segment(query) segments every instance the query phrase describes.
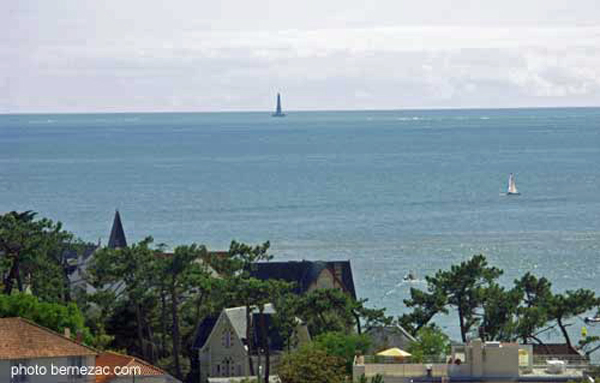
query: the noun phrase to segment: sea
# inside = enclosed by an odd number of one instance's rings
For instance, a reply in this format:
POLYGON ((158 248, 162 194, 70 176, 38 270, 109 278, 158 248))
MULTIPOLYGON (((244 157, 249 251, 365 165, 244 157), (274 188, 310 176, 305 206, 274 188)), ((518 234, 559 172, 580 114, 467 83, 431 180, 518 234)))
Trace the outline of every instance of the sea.
MULTIPOLYGON (((171 248, 183 244, 205 244, 210 250, 227 250, 232 239, 254 244, 270 241, 275 260, 351 260, 357 293, 372 307, 386 307, 389 314, 398 315, 408 311, 403 303, 412 288, 426 288, 424 277, 481 253, 487 256, 490 264, 505 270, 500 282, 508 286, 528 271, 551 280, 555 291, 584 288, 600 291, 600 108, 354 111, 326 112, 289 112, 285 118, 272 118, 268 112, 230 113, 68 114, 0 115, 0 211, 33 210, 62 224, 85 241, 106 243, 115 210, 119 209, 129 243, 150 236, 171 248), (509 173, 514 173, 520 196, 505 196, 509 173), (408 272, 418 277, 414 282, 403 281, 408 272)), ((455 340, 460 336, 455 312, 434 318, 455 340)), ((570 329, 576 341, 584 323, 581 315, 570 329)), ((587 327, 591 334, 600 335, 600 328, 587 327)), ((548 332, 547 338, 558 337, 558 333, 548 332)))

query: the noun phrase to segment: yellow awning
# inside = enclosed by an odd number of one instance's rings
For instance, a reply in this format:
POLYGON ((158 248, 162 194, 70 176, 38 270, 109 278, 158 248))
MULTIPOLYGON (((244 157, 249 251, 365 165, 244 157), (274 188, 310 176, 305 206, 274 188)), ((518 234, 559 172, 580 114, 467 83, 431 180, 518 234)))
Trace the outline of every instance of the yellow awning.
POLYGON ((397 357, 409 357, 412 355, 411 354, 398 348, 392 348, 385 350, 378 353, 376 354, 380 356, 397 357))

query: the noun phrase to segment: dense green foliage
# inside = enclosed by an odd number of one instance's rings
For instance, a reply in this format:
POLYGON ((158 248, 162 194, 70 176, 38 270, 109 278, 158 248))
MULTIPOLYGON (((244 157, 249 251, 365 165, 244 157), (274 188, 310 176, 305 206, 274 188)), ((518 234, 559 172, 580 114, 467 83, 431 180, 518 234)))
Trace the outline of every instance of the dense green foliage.
POLYGON ((446 313, 448 307, 454 308, 458 313, 462 340, 466 341, 467 335, 479 321, 476 311, 486 300, 486 291, 503 272, 495 267, 489 267, 484 256, 480 255, 458 265, 453 265, 450 270, 440 270, 433 276, 426 276, 428 292, 424 293, 414 288, 411 289, 411 299, 405 300, 406 306, 418 308, 411 314, 416 326, 409 326, 416 332, 430 321, 434 315, 441 312, 446 313))
POLYGON ((360 335, 356 334, 349 334, 341 332, 331 332, 322 334, 315 338, 314 342, 317 346, 325 351, 329 355, 338 357, 344 360, 345 362, 346 373, 351 375, 353 362, 356 355, 365 355, 371 343, 370 338, 364 334, 360 335))
POLYGON ((104 323, 111 326, 112 331, 124 331, 129 334, 115 339, 114 347, 125 347, 128 352, 165 368, 172 372, 175 377, 183 378, 189 372, 193 375, 197 375, 193 367, 196 356, 191 348, 196 329, 203 317, 214 310, 218 311, 224 307, 225 297, 218 297, 226 287, 225 282, 214 278, 210 270, 202 258, 206 253, 206 248, 194 244, 176 247, 172 253, 166 253, 162 246, 152 248, 152 238, 148 237, 139 243, 120 249, 112 249, 104 248, 96 252, 88 271, 88 279, 97 290, 90 298, 101 310, 104 323), (123 329, 122 325, 128 326, 129 330, 123 329), (135 333, 135 342, 130 341, 135 333))
MULTIPOLYGON (((0 317, 20 316, 61 333, 67 326, 75 334, 80 333, 88 345, 123 351, 164 368, 178 378, 190 383, 199 380, 198 353, 192 346, 200 324, 206 316, 218 314, 225 307, 245 306, 248 323, 252 311, 259 313, 258 334, 253 334, 254 326, 248 326, 246 334, 250 354, 259 355, 264 363, 265 379, 268 379, 270 353, 264 312, 267 303, 274 303, 276 310, 273 324, 284 340, 288 352, 281 366, 280 373, 283 383, 342 382, 350 370, 354 354, 367 352, 368 339, 361 335, 363 327, 400 323, 418 339, 409 350, 415 359, 444 355, 447 351, 449 339, 433 325, 436 314, 457 312, 462 338, 480 337, 486 340, 541 342, 540 334, 557 328, 568 344, 572 343, 567 329, 574 318, 599 307, 600 301, 592 291, 583 289, 555 293, 549 280, 528 273, 509 286, 502 286, 497 282, 503 271, 490 265, 482 254, 428 277, 426 290, 412 289, 405 303, 412 311, 395 320, 385 315, 385 309, 367 308, 367 300, 356 300, 338 289, 317 289, 299 296, 292 293, 294 285, 280 281, 263 281, 252 278, 250 271, 256 261, 270 261, 269 242, 254 246, 232 241, 227 253, 211 253, 204 246, 195 244, 178 246, 168 253, 165 245, 155 245, 151 237, 120 249, 98 248, 90 259, 84 277, 95 289, 94 293, 72 290, 69 279, 73 259, 66 256, 68 252, 83 252, 84 244, 51 220, 37 218, 34 212, 11 212, 0 216, 0 317), (314 341, 312 345, 295 350, 298 343, 294 331, 299 319, 307 324, 314 341)), ((600 335, 588 334, 578 345, 588 354, 600 349, 600 335)), ((259 369, 249 356, 251 375, 259 369)))
POLYGON ((61 223, 55 223, 48 219, 35 220, 36 213, 29 211, 21 213, 11 212, 0 216, 0 275, 4 277, 0 281, 1 292, 8 295, 15 290, 23 293, 27 288, 40 298, 46 301, 57 302, 69 300, 70 296, 69 282, 65 270, 67 261, 64 256, 66 250, 77 246, 73 239, 73 235, 63 230, 61 223))
POLYGON ((411 353, 411 361, 416 363, 425 362, 438 362, 446 357, 450 351, 450 341, 447 335, 443 333, 440 329, 434 326, 427 326, 420 329, 416 335, 416 342, 411 343, 407 351, 411 353))
MULTIPOLYGON (((427 291, 411 288, 411 298, 404 301, 414 311, 399 318, 399 322, 414 334, 431 322, 435 315, 448 313, 451 307, 458 313, 462 339, 466 341, 468 337, 479 337, 485 340, 535 342, 542 343, 538 335, 553 328, 558 327, 566 343, 571 346, 572 342, 566 329, 570 324, 569 320, 600 306, 600 300, 593 291, 584 289, 570 290, 563 293, 553 293, 550 282, 544 278, 538 278, 529 273, 514 282, 514 286, 508 289, 497 284, 496 280, 502 274, 502 270, 488 266, 486 258, 480 254, 460 264, 452 266, 450 270, 440 270, 433 276, 427 276, 427 291)), ((588 347, 598 340, 588 337, 584 346, 588 347)))
POLYGON ((29 294, 21 293, 14 293, 10 295, 0 295, 0 318, 11 317, 20 317, 34 322, 39 325, 50 329, 62 334, 65 329, 69 329, 74 336, 80 335, 82 340, 89 345, 96 345, 97 343, 90 331, 85 324, 85 320, 83 315, 75 303, 71 303, 64 305, 56 303, 41 302, 36 297, 29 294))
POLYGON ((361 324, 374 325, 379 325, 390 324, 394 319, 385 315, 385 309, 372 309, 365 306, 367 300, 355 300, 347 294, 338 289, 318 289, 306 293, 299 297, 293 297, 293 302, 288 302, 297 316, 301 318, 308 324, 310 333, 313 337, 324 333, 333 332, 347 332, 352 331, 354 327, 358 333, 361 334, 361 324))
POLYGON ((279 368, 279 376, 282 383, 345 383, 345 374, 344 359, 330 355, 325 351, 313 345, 307 345, 296 351, 286 354, 283 358, 279 368))

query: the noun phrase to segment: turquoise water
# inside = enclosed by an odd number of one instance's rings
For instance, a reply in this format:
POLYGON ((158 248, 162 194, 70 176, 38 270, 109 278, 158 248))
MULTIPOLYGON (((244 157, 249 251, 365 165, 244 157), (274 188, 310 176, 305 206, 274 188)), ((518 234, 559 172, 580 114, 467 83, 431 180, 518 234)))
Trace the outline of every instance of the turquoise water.
MULTIPOLYGON (((552 279, 557 290, 582 287, 600 290, 600 109, 549 109, 347 112, 290 112, 286 118, 271 118, 269 113, 32 115, 0 116, 0 211, 31 209, 64 223, 67 228, 88 241, 107 240, 115 207, 120 209, 128 240, 138 240, 149 234, 170 246, 195 241, 216 249, 226 249, 231 238, 254 243, 270 239, 274 255, 280 259, 351 259, 359 295, 395 314, 403 311, 402 301, 411 286, 424 285, 402 283, 402 277, 411 270, 420 277, 480 252, 487 255, 492 263, 506 270, 502 281, 509 282, 529 270, 552 279), (521 197, 504 197, 508 174, 514 171, 521 197)), ((455 319, 438 318, 451 333, 457 334, 455 319)))

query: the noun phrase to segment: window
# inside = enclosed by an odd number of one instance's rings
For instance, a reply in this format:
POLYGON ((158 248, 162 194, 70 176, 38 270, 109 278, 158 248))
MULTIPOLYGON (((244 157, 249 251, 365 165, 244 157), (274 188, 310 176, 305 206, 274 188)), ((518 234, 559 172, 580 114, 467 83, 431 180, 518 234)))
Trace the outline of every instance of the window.
POLYGON ((230 366, 231 368, 231 363, 229 359, 226 359, 225 362, 225 376, 232 376, 231 371, 230 366))
POLYGON ((232 333, 229 329, 225 329, 222 334, 222 344, 225 348, 229 348, 232 347, 233 340, 232 337, 232 333))
POLYGON ((27 360, 15 360, 11 362, 11 371, 13 367, 17 367, 19 371, 18 375, 13 376, 10 382, 11 383, 26 383, 30 381, 29 377, 26 372, 27 368, 29 364, 27 360))
POLYGON ((222 360, 221 366, 222 364, 222 374, 221 376, 225 377, 234 376, 235 372, 233 359, 231 357, 227 357, 222 360))
POLYGON ((230 331, 227 331, 225 337, 226 335, 225 344, 226 342, 225 346, 226 348, 230 348, 232 345, 232 335, 230 331))
POLYGON ((529 367, 529 354, 527 350, 523 349, 519 349, 518 351, 519 359, 519 367, 529 367))

